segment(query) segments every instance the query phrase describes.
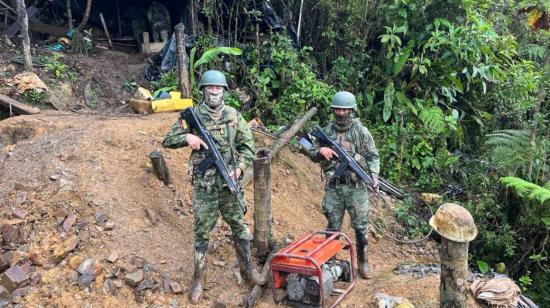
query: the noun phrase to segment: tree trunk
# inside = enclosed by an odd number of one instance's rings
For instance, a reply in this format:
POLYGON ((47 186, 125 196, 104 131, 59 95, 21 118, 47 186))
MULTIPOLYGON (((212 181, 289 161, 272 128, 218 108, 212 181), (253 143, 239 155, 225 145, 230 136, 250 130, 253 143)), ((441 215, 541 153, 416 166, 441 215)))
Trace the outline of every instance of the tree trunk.
POLYGON ((544 62, 542 67, 544 74, 540 84, 538 93, 537 98, 537 102, 533 110, 533 118, 531 128, 530 139, 531 151, 529 151, 529 160, 527 174, 527 179, 532 181, 532 176, 533 164, 535 159, 534 154, 536 147, 536 140, 540 109, 545 99, 547 94, 546 92, 545 83, 550 76, 550 46, 548 46, 546 53, 544 62))
POLYGON ((452 241, 442 238, 440 250, 441 265, 440 284, 440 307, 445 308, 466 308, 467 304, 468 286, 467 288, 468 265, 468 242, 462 243, 452 241))
POLYGON ((66 11, 68 22, 69 30, 72 30, 73 28, 72 12, 71 3, 72 0, 66 0, 66 11))
POLYGON ((26 6, 24 0, 17 0, 18 21, 20 26, 20 31, 22 38, 23 51, 24 59, 24 70, 29 72, 33 71, 32 63, 32 59, 30 47, 30 39, 28 33, 28 18, 26 6))
POLYGON ((85 26, 86 25, 89 18, 92 4, 92 0, 87 0, 87 2, 85 12, 83 18, 81 22, 75 31, 76 32, 80 32, 85 26))
POLYGON ((253 163, 254 173, 254 235, 253 246, 257 249, 256 256, 262 259, 268 255, 272 242, 271 208, 271 175, 270 162, 268 153, 264 151, 260 151, 253 163))
POLYGON ((190 98, 189 74, 188 67, 189 60, 185 48, 185 28, 182 23, 178 23, 175 27, 176 50, 177 56, 177 64, 179 80, 179 87, 181 91, 181 98, 190 98))

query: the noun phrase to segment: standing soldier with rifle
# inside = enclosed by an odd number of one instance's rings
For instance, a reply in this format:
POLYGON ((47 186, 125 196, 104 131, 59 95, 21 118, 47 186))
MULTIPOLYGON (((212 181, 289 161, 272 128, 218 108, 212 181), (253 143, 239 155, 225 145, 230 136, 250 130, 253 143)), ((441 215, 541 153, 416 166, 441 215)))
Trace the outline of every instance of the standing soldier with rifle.
POLYGON ((336 143, 340 150, 344 150, 349 156, 342 152, 342 156, 347 156, 357 163, 356 169, 361 169, 363 177, 367 177, 373 188, 377 191, 379 186, 378 175, 380 168, 379 155, 371 134, 368 129, 364 127, 358 119, 354 119, 353 112, 357 106, 355 96, 349 92, 343 91, 335 94, 333 98, 331 107, 334 115, 334 121, 322 129, 318 128, 321 132, 313 135, 321 135, 327 139, 325 143, 319 137, 308 151, 310 158, 316 162, 320 162, 325 178, 325 193, 322 204, 323 213, 328 221, 327 231, 341 231, 343 219, 346 209, 350 216, 352 229, 355 229, 358 266, 360 276, 365 279, 373 278, 367 263, 368 205, 368 195, 365 180, 360 177, 356 171, 348 165, 341 162, 345 160, 330 146, 329 142, 336 143))
POLYGON ((181 120, 173 125, 163 141, 164 147, 177 148, 188 146, 192 148, 189 166, 194 192, 193 200, 194 218, 194 272, 193 283, 189 296, 190 302, 196 304, 201 300, 205 278, 206 260, 210 233, 216 223, 219 211, 232 230, 232 236, 241 272, 246 277, 256 284, 263 284, 263 279, 254 268, 251 262, 250 246, 248 240, 248 230, 245 225, 244 216, 246 209, 240 189, 235 192, 235 184, 254 159, 255 151, 252 133, 242 115, 235 109, 224 104, 223 93, 228 87, 225 76, 220 71, 210 70, 203 73, 199 86, 203 93, 203 101, 196 107, 182 112, 188 122, 185 128, 181 120), (207 144, 214 145, 215 149, 209 149, 207 144))

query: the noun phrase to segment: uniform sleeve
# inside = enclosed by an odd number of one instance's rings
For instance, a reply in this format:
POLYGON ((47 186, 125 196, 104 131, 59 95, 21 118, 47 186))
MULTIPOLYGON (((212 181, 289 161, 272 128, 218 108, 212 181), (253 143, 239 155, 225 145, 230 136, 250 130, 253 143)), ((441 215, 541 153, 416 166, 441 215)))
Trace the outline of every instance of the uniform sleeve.
POLYGON ((241 114, 238 114, 237 127, 237 132, 235 140, 235 144, 236 150, 239 155, 239 160, 237 164, 240 169, 244 171, 251 165, 253 160, 255 157, 255 152, 256 152, 253 138, 252 133, 247 123, 241 114))
POLYGON ((318 141, 317 140, 313 140, 312 142, 312 146, 308 149, 307 148, 305 152, 313 162, 319 162, 323 160, 321 159, 325 159, 320 155, 320 147, 321 147, 318 141))
POLYGON ((370 132, 366 127, 362 127, 363 133, 365 139, 363 143, 363 146, 360 153, 365 159, 371 173, 379 174, 380 170, 380 157, 373 138, 370 132))
POLYGON ((164 147, 171 148, 178 148, 183 147, 188 145, 186 140, 186 136, 188 132, 188 129, 184 128, 183 131, 179 124, 179 122, 175 122, 171 127, 169 131, 165 137, 162 143, 164 147))

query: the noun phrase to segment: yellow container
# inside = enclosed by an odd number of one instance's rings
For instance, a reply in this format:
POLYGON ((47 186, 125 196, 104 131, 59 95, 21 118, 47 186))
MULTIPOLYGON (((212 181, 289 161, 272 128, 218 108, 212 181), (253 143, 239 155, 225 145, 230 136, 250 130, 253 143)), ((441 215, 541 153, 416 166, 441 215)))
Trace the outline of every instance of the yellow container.
POLYGON ((178 91, 170 91, 171 98, 167 99, 156 100, 152 101, 152 111, 153 113, 178 111, 193 106, 193 99, 181 98, 181 93, 178 91))

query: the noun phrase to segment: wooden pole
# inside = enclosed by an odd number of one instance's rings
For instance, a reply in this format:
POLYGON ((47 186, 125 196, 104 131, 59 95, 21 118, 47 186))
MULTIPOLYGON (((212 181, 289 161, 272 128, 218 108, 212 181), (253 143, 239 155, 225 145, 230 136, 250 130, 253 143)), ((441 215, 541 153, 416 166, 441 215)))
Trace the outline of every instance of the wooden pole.
MULTIPOLYGON (((312 107, 309 111, 296 121, 296 123, 279 137, 272 145, 268 157, 271 162, 273 157, 277 155, 279 151, 283 148, 285 144, 289 142, 291 138, 295 136, 304 125, 308 121, 315 115, 317 111, 317 107, 312 107)), ((245 187, 252 180, 254 171, 253 172, 253 168, 249 168, 245 171, 242 182, 242 186, 245 187)))
POLYGON ((440 307, 451 308, 466 308, 467 304, 468 286, 467 288, 468 265, 468 242, 455 242, 442 237, 440 252, 441 265, 440 284, 440 307))
POLYGON ((303 4, 304 0, 301 0, 300 5, 299 15, 297 31, 297 43, 299 47, 300 45, 300 38, 301 28, 301 24, 303 9, 303 4))
POLYGON ((149 155, 154 171, 158 178, 163 181, 164 185, 168 185, 171 183, 171 179, 168 167, 167 167, 164 159, 162 154, 158 151, 154 151, 149 154, 149 155))
POLYGON ((105 22, 104 17, 102 13, 99 13, 100 19, 105 33, 107 37, 110 48, 113 49, 113 47, 110 36, 108 29, 105 22))
POLYGON ((20 30, 22 38, 23 51, 24 59, 24 70, 29 72, 33 71, 32 63, 32 59, 30 47, 30 39, 28 33, 28 19, 26 6, 24 0, 18 0, 17 3, 18 18, 18 22, 20 26, 20 30))
POLYGON ((187 66, 189 62, 186 52, 185 47, 185 28, 182 23, 178 23, 175 28, 176 49, 178 69, 179 79, 179 87, 181 91, 181 98, 190 98, 189 76, 189 72, 187 66))
POLYGON ((267 256, 270 251, 272 240, 271 207, 271 173, 269 156, 266 151, 259 151, 257 154, 257 158, 253 161, 254 177, 254 235, 253 246, 257 249, 256 256, 260 258, 267 256))

